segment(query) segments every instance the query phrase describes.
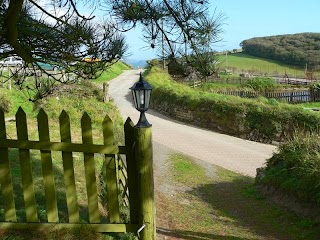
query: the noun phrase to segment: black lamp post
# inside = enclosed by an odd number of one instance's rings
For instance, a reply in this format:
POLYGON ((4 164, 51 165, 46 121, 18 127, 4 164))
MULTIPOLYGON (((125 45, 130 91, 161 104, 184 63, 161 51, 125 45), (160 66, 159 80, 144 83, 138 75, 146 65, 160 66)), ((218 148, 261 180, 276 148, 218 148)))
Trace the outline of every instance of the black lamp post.
POLYGON ((152 86, 142 78, 142 74, 140 72, 140 76, 139 81, 134 84, 131 88, 134 101, 135 107, 139 112, 140 110, 140 117, 138 122, 135 127, 141 128, 148 127, 152 126, 147 120, 145 116, 145 111, 147 111, 149 107, 150 99, 152 88, 152 86))

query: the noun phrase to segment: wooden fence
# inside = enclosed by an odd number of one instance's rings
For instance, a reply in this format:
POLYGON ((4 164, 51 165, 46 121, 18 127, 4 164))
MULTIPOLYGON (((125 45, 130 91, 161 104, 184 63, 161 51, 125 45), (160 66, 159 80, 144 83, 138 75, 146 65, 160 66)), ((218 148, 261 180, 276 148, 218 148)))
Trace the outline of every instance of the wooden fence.
MULTIPOLYGON (((317 80, 310 80, 302 78, 290 78, 292 79, 287 78, 272 76, 265 76, 274 80, 275 82, 276 83, 281 84, 300 85, 311 85, 318 82, 317 80)), ((252 78, 236 77, 231 77, 229 78, 217 78, 206 81, 208 83, 214 83, 233 84, 238 84, 242 85, 247 83, 252 78)), ((204 82, 200 81, 189 81, 191 82, 187 82, 189 86, 193 87, 197 87, 202 86, 204 82)))
POLYGON ((270 92, 262 93, 246 91, 218 91, 214 93, 237 96, 245 98, 256 98, 260 96, 267 97, 265 98, 271 99, 275 99, 281 101, 293 103, 310 102, 315 102, 320 101, 320 92, 316 91, 308 90, 302 90, 304 91, 284 92, 270 92))
POLYGON ((193 82, 192 81, 190 85, 192 88, 201 87, 203 85, 203 81, 194 81, 193 82))
MULTIPOLYGON (((0 109, 0 180, 2 196, 1 202, 3 204, 0 216, 4 221, 0 222, 0 229, 51 229, 56 226, 68 228, 73 228, 84 224, 99 232, 137 232, 145 222, 144 216, 154 219, 153 209, 147 213, 143 211, 143 206, 147 205, 144 198, 144 193, 148 194, 148 204, 153 207, 152 188, 143 189, 144 184, 152 182, 152 158, 149 143, 147 153, 137 155, 135 152, 141 143, 136 135, 139 135, 139 129, 135 129, 129 118, 124 126, 125 132, 126 146, 120 146, 114 145, 113 123, 107 115, 102 123, 103 145, 93 144, 91 120, 87 113, 83 114, 81 121, 82 143, 71 143, 70 118, 64 110, 61 114, 59 120, 61 142, 50 142, 48 115, 41 109, 37 117, 39 140, 35 141, 28 140, 27 118, 25 112, 19 107, 16 118, 17 139, 7 139, 5 118, 4 113, 0 109), (83 154, 84 173, 87 196, 88 223, 82 223, 85 221, 80 217, 79 210, 78 197, 75 180, 75 169, 74 165, 77 160, 72 156, 75 152, 83 154), (55 184, 54 165, 52 158, 52 151, 61 152, 68 220, 66 224, 59 217, 59 209, 55 184), (30 150, 40 150, 40 159, 38 163, 42 166, 42 177, 44 193, 46 214, 46 222, 40 222, 38 204, 35 196, 32 163, 30 150), (105 168, 105 185, 107 193, 107 205, 108 217, 107 222, 102 222, 98 206, 100 200, 98 194, 96 176, 96 155, 102 155, 105 168), (21 175, 22 192, 25 209, 17 209, 13 184, 10 154, 10 149, 18 149, 18 153, 21 175), (120 216, 119 194, 130 211, 130 223, 122 223, 120 216), (150 164, 147 168, 138 164, 144 161, 138 158, 142 155, 148 155, 150 164), (25 223, 18 221, 17 214, 24 210, 26 217, 25 223), (121 153, 125 158, 118 158, 121 153), (147 174, 140 169, 148 170, 147 174), (143 175, 148 181, 142 179, 143 175), (141 178, 143 183, 139 182, 141 178)), ((149 224, 144 231, 149 232, 149 237, 140 238, 148 240, 156 238, 151 237, 156 231, 149 218, 149 224)))

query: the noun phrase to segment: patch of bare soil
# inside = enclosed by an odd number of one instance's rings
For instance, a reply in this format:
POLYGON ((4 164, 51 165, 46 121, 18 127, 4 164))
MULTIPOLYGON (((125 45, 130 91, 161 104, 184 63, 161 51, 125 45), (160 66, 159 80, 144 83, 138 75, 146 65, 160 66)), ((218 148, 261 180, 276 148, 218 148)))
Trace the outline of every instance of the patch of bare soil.
MULTIPOLYGON (((180 235, 177 231, 173 231, 172 229, 179 229, 180 223, 173 220, 175 217, 171 216, 171 211, 163 211, 168 209, 168 204, 170 204, 173 208, 180 205, 190 205, 192 204, 189 199, 182 197, 184 193, 192 191, 192 188, 185 186, 174 184, 173 181, 170 170, 170 164, 169 160, 170 156, 176 152, 169 148, 165 146, 158 143, 153 143, 154 153, 154 166, 155 188, 155 197, 157 213, 156 212, 157 220, 156 218, 157 230, 157 240, 168 240, 189 239, 193 239, 188 237, 180 235)), ((216 175, 216 174, 212 167, 212 164, 196 159, 194 161, 205 169, 206 169, 206 174, 208 177, 212 177, 216 175)))

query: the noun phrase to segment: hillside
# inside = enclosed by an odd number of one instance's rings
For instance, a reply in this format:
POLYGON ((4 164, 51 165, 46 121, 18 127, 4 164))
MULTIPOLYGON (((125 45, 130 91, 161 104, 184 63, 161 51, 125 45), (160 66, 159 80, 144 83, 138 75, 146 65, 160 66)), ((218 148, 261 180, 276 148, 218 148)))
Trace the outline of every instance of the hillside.
POLYGON ((131 65, 133 69, 144 68, 145 68, 147 64, 146 60, 140 60, 132 59, 128 58, 130 59, 125 59, 125 62, 130 65, 131 65))
MULTIPOLYGON (((291 77, 305 78, 305 70, 303 66, 296 66, 288 64, 282 63, 280 61, 263 58, 250 55, 242 53, 233 53, 226 56, 222 55, 218 56, 218 59, 221 64, 220 69, 225 69, 226 68, 234 72, 240 73, 249 72, 256 74, 277 75, 283 76, 286 73, 291 77)), ((319 70, 314 72, 317 79, 319 79, 320 75, 319 70)))
POLYGON ((104 82, 105 81, 109 81, 117 76, 122 73, 123 70, 127 70, 131 69, 131 65, 130 67, 126 62, 118 61, 105 71, 96 79, 95 78, 95 82, 100 83, 104 82))
POLYGON ((316 69, 320 69, 320 33, 300 33, 298 34, 282 35, 263 37, 259 37, 245 40, 240 44, 242 47, 244 53, 254 56, 280 61, 284 63, 300 66, 305 66, 307 63, 310 68, 316 69))

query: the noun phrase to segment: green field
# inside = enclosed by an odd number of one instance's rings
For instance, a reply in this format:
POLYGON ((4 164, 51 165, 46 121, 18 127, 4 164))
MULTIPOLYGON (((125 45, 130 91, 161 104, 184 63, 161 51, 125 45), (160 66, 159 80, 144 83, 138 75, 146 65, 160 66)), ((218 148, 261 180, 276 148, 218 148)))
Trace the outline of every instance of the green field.
MULTIPOLYGON (((271 75, 275 74, 279 75, 283 75, 286 73, 291 77, 305 77, 305 69, 300 67, 295 66, 281 63, 277 61, 261 58, 256 57, 241 53, 234 53, 236 54, 222 55, 218 57, 221 64, 221 70, 226 68, 229 70, 237 72, 237 73, 251 71, 257 73, 271 75)), ((317 79, 320 79, 320 70, 315 73, 317 79)))

